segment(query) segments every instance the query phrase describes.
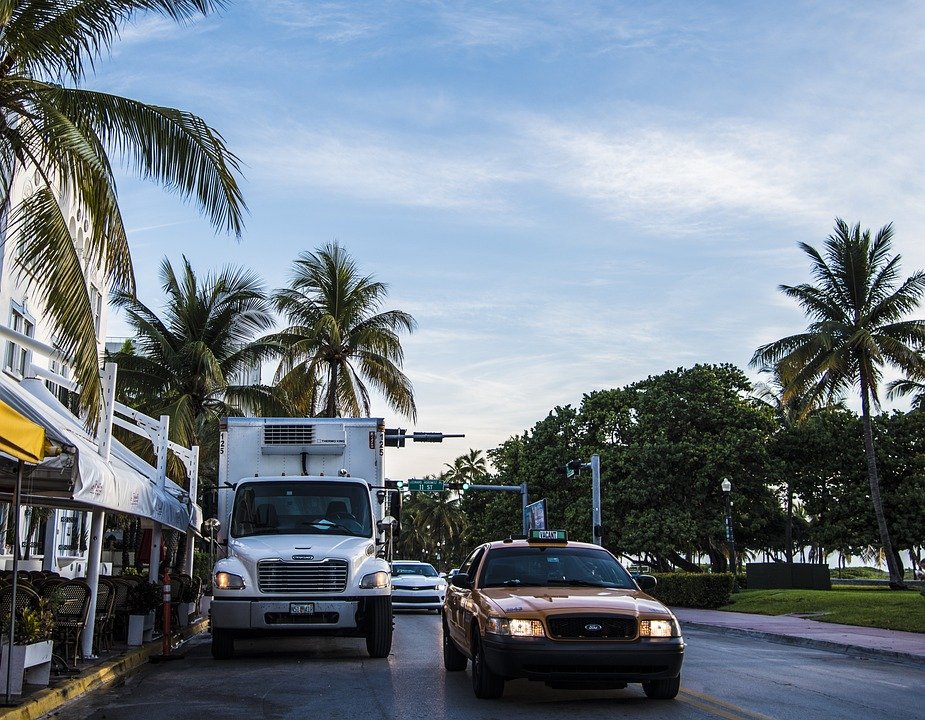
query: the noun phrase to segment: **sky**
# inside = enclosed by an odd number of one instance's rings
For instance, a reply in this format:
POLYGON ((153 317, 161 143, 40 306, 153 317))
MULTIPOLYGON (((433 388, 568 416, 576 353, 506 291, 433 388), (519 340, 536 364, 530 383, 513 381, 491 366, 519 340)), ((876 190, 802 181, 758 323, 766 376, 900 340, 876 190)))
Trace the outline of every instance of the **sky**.
MULTIPOLYGON (((925 266, 923 187, 925 44, 921 42, 925 5, 914 2, 548 2, 235 0, 222 12, 181 27, 150 14, 130 24, 84 86, 195 112, 220 133, 243 164, 242 188, 249 210, 242 240, 215 233, 196 208, 126 170, 119 177, 120 205, 129 233, 139 299, 155 308, 163 301, 156 270, 165 256, 176 264, 185 254, 200 274, 228 265, 253 268, 271 290, 286 285, 296 256, 336 240, 356 259, 360 269, 390 286, 385 308, 410 312, 418 328, 403 340, 405 372, 413 383, 419 417, 413 425, 375 398, 371 414, 408 430, 465 433, 465 438, 387 451, 385 475, 395 479, 437 474, 470 448, 486 451, 531 428, 557 406, 579 405, 585 392, 622 386, 696 363, 731 363, 762 379, 748 364, 757 346, 804 330, 805 318, 777 286, 811 281, 799 241, 821 247, 838 217, 874 231, 892 221, 904 277, 925 266)), ((129 334, 123 318, 113 313, 109 335, 129 334)))

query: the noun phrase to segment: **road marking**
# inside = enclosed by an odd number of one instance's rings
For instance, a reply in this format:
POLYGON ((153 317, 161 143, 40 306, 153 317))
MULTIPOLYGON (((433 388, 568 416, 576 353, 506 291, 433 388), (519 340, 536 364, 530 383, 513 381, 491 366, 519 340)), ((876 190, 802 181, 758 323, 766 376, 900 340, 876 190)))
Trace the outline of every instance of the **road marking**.
POLYGON ((679 699, 683 702, 725 720, 774 720, 768 716, 745 709, 712 696, 687 689, 681 689, 679 693, 679 699))

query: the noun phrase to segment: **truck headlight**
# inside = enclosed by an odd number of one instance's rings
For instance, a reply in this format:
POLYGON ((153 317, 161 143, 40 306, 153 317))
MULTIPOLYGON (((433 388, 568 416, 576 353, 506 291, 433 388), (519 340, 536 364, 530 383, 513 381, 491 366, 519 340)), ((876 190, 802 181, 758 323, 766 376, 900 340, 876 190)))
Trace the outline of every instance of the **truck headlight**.
POLYGON ((230 590, 245 589, 245 584, 244 579, 239 575, 222 571, 215 574, 215 583, 217 588, 225 590, 230 590))
POLYGON ((502 636, 528 638, 535 637, 546 637, 542 624, 539 620, 521 619, 513 619, 498 617, 489 617, 486 632, 502 636))
POLYGON ((675 620, 641 620, 639 633, 641 637, 678 637, 681 635, 680 630, 675 620))
POLYGON ((359 587, 363 589, 375 589, 388 588, 390 584, 390 574, 385 571, 378 571, 366 575, 361 579, 359 587))

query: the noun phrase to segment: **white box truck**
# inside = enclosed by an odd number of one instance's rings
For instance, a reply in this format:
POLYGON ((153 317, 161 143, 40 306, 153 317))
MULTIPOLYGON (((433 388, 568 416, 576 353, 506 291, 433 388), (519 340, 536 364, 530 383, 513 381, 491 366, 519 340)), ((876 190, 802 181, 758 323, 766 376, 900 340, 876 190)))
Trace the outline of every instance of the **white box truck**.
POLYGON ((365 638, 369 656, 380 658, 389 655, 392 639, 391 581, 389 564, 379 554, 387 494, 383 474, 385 435, 384 421, 379 418, 227 418, 220 431, 217 510, 219 558, 213 570, 213 598, 211 604, 212 655, 220 660, 233 657, 235 638, 281 635, 335 635, 365 638))

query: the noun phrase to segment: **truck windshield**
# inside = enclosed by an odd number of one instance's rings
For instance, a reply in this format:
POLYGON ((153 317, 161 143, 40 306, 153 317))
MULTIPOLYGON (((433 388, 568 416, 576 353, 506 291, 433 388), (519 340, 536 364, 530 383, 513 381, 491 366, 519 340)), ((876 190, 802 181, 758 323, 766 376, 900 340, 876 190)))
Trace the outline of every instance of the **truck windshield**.
POLYGON ((242 482, 238 486, 235 497, 230 534, 238 538, 257 535, 278 534, 315 534, 372 537, 372 526, 368 491, 365 484, 339 482, 335 483, 286 481, 242 482))

